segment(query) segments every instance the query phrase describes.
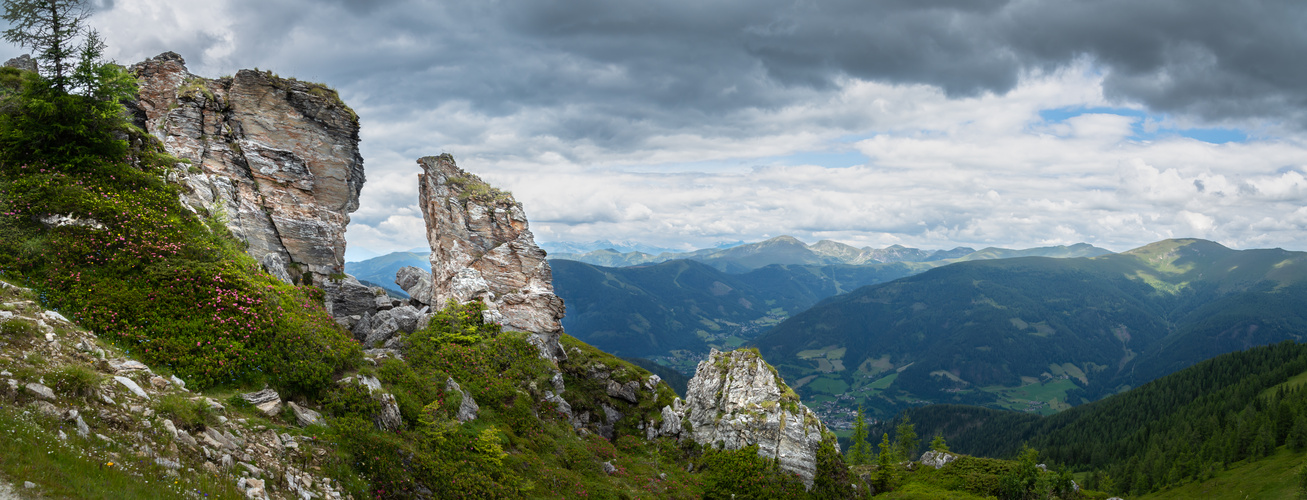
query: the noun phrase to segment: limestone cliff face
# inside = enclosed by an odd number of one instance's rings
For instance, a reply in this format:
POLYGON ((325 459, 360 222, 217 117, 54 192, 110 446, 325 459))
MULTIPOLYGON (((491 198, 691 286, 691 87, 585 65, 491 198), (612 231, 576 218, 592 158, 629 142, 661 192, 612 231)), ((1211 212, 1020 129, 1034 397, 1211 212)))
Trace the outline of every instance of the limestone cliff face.
POLYGON ((419 176, 420 190, 419 199, 431 248, 431 283, 425 297, 415 296, 415 300, 440 308, 450 299, 460 302, 480 299, 487 305, 486 320, 501 323, 505 328, 534 333, 544 355, 555 360, 567 358, 558 340, 562 330, 560 321, 564 314, 564 302, 553 292, 551 268, 546 260, 546 253, 535 244, 521 205, 509 194, 489 186, 479 178, 460 169, 449 154, 417 160, 424 172, 419 176))
POLYGON ((759 445, 759 454, 768 458, 779 457, 781 470, 798 474, 810 487, 816 472, 816 456, 823 439, 835 439, 815 413, 799 402, 798 396, 782 382, 776 371, 759 356, 756 351, 743 349, 724 353, 713 349, 707 359, 698 364, 695 375, 689 382, 685 403, 678 401, 663 409, 661 428, 649 430, 650 437, 661 435, 688 437, 701 444, 737 449, 755 444, 759 445))
POLYGON ((232 77, 208 79, 189 74, 180 55, 168 52, 130 67, 140 82, 139 101, 134 104, 139 126, 162 141, 169 153, 191 164, 180 180, 188 189, 182 201, 201 214, 221 214, 234 235, 250 244, 248 252, 284 281, 300 281, 309 273, 315 285, 344 269, 345 235, 350 213, 358 208, 358 196, 364 181, 363 161, 358 149, 359 129, 356 115, 327 87, 281 78, 262 71, 241 70, 232 77))

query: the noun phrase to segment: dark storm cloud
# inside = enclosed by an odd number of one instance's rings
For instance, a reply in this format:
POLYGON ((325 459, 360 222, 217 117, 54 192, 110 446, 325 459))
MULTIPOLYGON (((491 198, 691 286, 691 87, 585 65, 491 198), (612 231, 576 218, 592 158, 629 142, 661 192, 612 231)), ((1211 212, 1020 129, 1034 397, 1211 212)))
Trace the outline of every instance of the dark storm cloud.
MULTIPOLYGON (((1307 125, 1307 66, 1300 61, 1307 48, 1307 2, 1216 0, 885 0, 725 0, 453 0, 436 2, 411 0, 233 0, 235 48, 223 65, 278 67, 359 89, 367 103, 406 113, 414 102, 464 100, 488 116, 507 116, 524 107, 573 107, 568 128, 548 130, 564 139, 594 136, 592 131, 619 125, 638 131, 642 127, 674 128, 721 119, 740 109, 777 109, 836 86, 841 78, 935 85, 952 97, 1007 92, 1029 71, 1054 70, 1088 57, 1104 72, 1107 96, 1146 104, 1155 110, 1209 120, 1271 118, 1307 125)), ((606 141, 631 140, 618 132, 606 141)), ((102 10, 116 4, 103 0, 102 10)))

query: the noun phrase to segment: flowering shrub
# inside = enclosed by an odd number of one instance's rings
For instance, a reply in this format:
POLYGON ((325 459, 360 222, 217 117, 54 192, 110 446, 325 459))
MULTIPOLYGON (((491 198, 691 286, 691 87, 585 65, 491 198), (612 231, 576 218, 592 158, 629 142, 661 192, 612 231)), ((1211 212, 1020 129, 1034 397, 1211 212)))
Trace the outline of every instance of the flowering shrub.
POLYGON ((204 221, 180 205, 177 188, 160 181, 161 170, 145 164, 139 170, 126 161, 101 161, 91 172, 48 165, 5 166, 0 177, 0 272, 17 275, 40 292, 43 305, 56 309, 152 366, 165 366, 197 388, 241 381, 265 380, 290 393, 316 394, 329 384, 331 374, 359 360, 360 349, 325 312, 313 289, 292 287, 264 273, 215 217, 204 221), (54 217, 63 221, 49 228, 39 221, 54 217))

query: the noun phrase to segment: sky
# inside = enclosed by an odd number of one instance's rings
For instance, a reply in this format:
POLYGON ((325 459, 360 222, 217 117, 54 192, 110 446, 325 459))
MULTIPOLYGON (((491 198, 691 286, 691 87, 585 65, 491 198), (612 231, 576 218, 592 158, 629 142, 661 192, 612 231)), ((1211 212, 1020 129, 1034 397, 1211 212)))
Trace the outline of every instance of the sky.
MULTIPOLYGON (((109 56, 126 65, 170 50, 181 54, 194 74, 214 78, 252 67, 333 86, 359 115, 367 180, 347 234, 349 261, 427 245, 417 195, 417 157, 451 152, 461 167, 512 193, 523 204, 538 242, 549 243, 605 240, 683 249, 790 234, 810 243, 824 239, 877 248, 895 244, 924 248, 1001 246, 1015 248, 1086 242, 1119 252, 1165 238, 1199 237, 1234 247, 1307 250, 1307 5, 1304 1, 1184 0, 99 0, 89 23, 105 36, 109 56)), ((0 58, 24 52, 18 47, 0 46, 0 58)))

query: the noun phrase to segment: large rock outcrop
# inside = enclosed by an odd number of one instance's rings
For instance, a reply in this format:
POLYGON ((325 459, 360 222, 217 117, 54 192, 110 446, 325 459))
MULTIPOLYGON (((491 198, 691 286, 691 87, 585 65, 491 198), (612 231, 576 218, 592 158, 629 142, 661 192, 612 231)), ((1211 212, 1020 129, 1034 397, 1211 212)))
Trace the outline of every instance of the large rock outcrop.
POLYGON ((738 449, 757 444, 761 456, 779 459, 781 469, 798 475, 810 487, 816 472, 817 453, 824 439, 836 440, 815 413, 799 402, 799 398, 781 379, 773 367, 767 364, 755 350, 742 349, 730 352, 720 352, 713 348, 708 358, 698 364, 695 375, 689 382, 685 402, 678 400, 663 409, 661 427, 649 430, 650 437, 661 435, 693 439, 700 444, 716 446, 726 449, 738 449))
POLYGON ((546 253, 535 244, 522 207, 510 194, 491 187, 478 177, 459 168, 450 154, 418 159, 423 171, 419 176, 420 190, 419 203, 423 212, 431 254, 431 283, 424 296, 414 296, 414 300, 439 308, 451 299, 461 303, 479 299, 487 305, 486 320, 500 323, 507 329, 531 332, 545 356, 554 360, 567 359, 559 341, 564 307, 563 300, 553 293, 551 268, 546 260, 546 253))
POLYGON ((139 100, 131 105, 139 126, 162 141, 169 153, 190 164, 176 173, 186 189, 182 201, 201 214, 222 216, 235 236, 249 243, 248 252, 282 280, 318 283, 343 271, 347 215, 358 208, 358 196, 364 181, 363 161, 358 149, 359 127, 356 115, 327 87, 279 77, 267 72, 240 70, 233 76, 210 80, 189 73, 181 56, 168 52, 130 67, 140 82, 139 100))

